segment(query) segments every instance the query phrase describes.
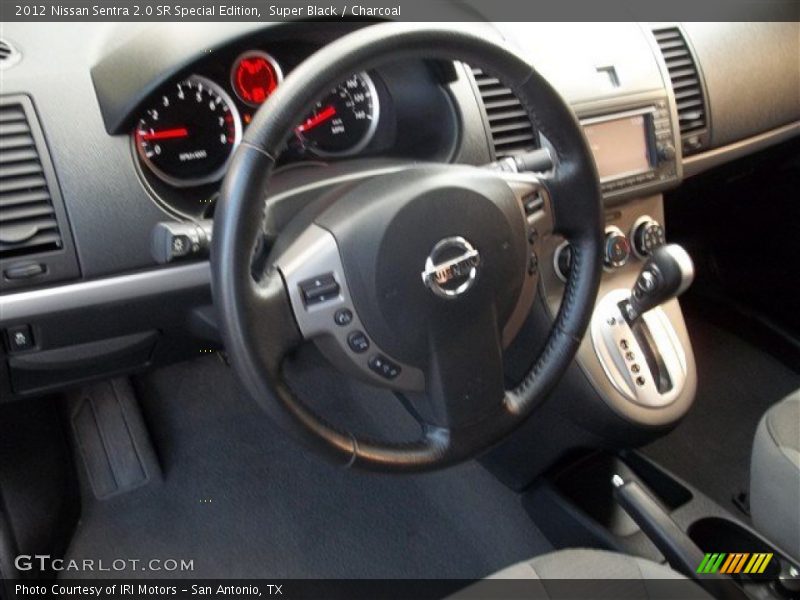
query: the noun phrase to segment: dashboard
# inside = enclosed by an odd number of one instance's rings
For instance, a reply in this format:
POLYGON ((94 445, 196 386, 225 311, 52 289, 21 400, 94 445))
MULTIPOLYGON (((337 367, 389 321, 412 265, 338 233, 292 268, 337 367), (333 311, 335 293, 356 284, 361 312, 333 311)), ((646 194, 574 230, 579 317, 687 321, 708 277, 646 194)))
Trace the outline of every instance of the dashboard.
MULTIPOLYGON (((42 392, 85 379, 183 359, 219 342, 211 305, 208 262, 200 255, 161 266, 152 254, 153 235, 160 227, 210 224, 226 165, 257 110, 306 57, 365 22, 72 24, 69 31, 53 23, 7 23, 1 37, 17 55, 4 67, 0 117, 14 129, 0 129, 3 144, 19 144, 15 171, 2 170, 0 326, 4 339, 0 372, 0 393, 11 397, 42 392), (30 347, 12 348, 8 335, 21 328, 29 333, 30 347)), ((608 278, 634 271, 647 240, 663 238, 662 193, 711 167, 800 136, 800 27, 797 23, 655 24, 631 23, 566 24, 486 23, 487 35, 501 35, 531 61, 573 107, 594 149, 613 235, 608 278)), ((375 165, 433 161, 481 165, 549 144, 530 121, 511 91, 489 74, 462 63, 401 60, 346 78, 317 101, 295 125, 278 163, 286 181, 301 189, 306 168, 336 177, 360 160, 375 165)), ((561 282, 563 239, 546 240, 542 281, 556 291, 561 282)))

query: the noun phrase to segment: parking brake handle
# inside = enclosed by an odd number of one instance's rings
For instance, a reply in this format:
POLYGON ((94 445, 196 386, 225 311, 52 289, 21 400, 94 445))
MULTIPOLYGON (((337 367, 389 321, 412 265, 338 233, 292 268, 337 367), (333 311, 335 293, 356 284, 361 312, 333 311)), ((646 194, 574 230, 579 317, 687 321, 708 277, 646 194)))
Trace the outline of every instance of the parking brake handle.
POLYGON ((693 579, 714 597, 723 600, 749 600, 749 598, 733 580, 726 576, 718 574, 697 574, 696 570, 704 558, 704 553, 678 525, 652 495, 635 480, 625 481, 620 475, 613 475, 612 482, 614 489, 614 496, 619 504, 664 556, 672 567, 686 576, 693 579))

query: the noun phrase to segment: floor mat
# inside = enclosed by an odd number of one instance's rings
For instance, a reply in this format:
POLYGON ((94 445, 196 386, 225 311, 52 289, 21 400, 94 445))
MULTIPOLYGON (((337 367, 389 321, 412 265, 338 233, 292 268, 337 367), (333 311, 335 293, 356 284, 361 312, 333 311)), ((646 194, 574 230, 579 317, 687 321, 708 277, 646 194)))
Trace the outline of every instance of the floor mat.
MULTIPOLYGON (((240 390, 232 371, 213 356, 158 371, 139 381, 140 397, 163 466, 164 480, 104 502, 85 498, 83 514, 67 557, 71 559, 193 559, 194 572, 169 574, 188 577, 361 578, 478 578, 523 559, 552 550, 549 543, 526 514, 518 495, 504 487, 474 461, 439 473, 409 476, 388 476, 344 470, 309 455, 271 426, 254 402, 240 390)), ((313 382, 306 391, 328 398, 344 393, 346 384, 320 376, 303 378, 313 382)), ((111 572, 113 576, 148 576, 135 571, 111 572)), ((387 400, 369 395, 374 409, 387 400)))
POLYGON ((693 485, 730 510, 738 511, 731 499, 738 492, 748 490, 750 459, 753 437, 760 419, 769 407, 800 387, 800 375, 765 353, 731 333, 701 319, 685 304, 687 324, 697 364, 698 388, 694 406, 675 430, 644 449, 646 454, 693 485))

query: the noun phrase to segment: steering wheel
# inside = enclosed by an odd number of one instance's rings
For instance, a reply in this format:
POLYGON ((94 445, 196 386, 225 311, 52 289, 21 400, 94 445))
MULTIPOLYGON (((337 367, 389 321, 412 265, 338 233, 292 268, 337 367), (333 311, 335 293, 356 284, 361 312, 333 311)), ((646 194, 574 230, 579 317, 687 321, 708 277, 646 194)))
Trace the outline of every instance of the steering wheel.
POLYGON ((311 56, 294 70, 255 115, 235 153, 223 184, 215 216, 211 262, 213 295, 229 357, 245 387, 279 425, 316 450, 344 464, 380 471, 421 471, 444 467, 480 454, 518 427, 556 384, 573 359, 593 309, 601 275, 602 211, 598 177, 582 129, 570 108, 528 62, 498 41, 475 31, 432 25, 391 23, 366 27, 343 37, 311 56), (273 244, 265 244, 264 224, 271 220, 277 204, 266 200, 277 155, 310 106, 346 77, 388 61, 412 58, 460 60, 495 75, 515 92, 535 125, 552 145, 554 168, 540 177, 461 165, 419 164, 371 172, 337 187, 298 213, 273 244), (395 391, 425 391, 425 409, 407 406, 420 424, 420 438, 405 444, 362 438, 329 423, 299 398, 282 373, 285 359, 304 342, 314 340, 339 370, 395 391), (505 390, 502 351, 519 329, 536 298, 540 237, 556 233, 565 237, 572 246, 572 264, 561 305, 540 355, 531 357, 532 368, 517 387, 505 390))

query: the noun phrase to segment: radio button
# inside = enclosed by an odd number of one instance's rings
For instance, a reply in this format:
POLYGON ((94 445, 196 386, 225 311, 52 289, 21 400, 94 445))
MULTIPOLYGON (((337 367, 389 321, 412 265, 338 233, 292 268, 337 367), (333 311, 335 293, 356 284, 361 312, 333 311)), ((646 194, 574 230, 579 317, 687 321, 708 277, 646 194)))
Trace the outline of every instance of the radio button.
POLYGON ((676 155, 676 151, 674 146, 670 143, 666 143, 662 144, 658 144, 657 149, 658 157, 661 162, 665 162, 670 161, 674 159, 676 155))

